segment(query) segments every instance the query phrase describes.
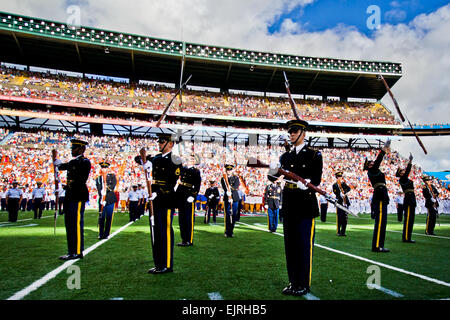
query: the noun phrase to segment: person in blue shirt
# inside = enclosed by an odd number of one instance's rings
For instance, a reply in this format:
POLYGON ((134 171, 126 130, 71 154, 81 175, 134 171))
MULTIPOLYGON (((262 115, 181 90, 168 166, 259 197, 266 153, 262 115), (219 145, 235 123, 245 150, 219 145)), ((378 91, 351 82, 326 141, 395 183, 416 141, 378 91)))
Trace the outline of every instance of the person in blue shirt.
POLYGON ((12 188, 7 191, 6 194, 6 207, 7 205, 9 215, 8 216, 8 221, 11 222, 16 222, 18 217, 19 205, 22 199, 23 195, 23 191, 18 188, 18 183, 19 182, 15 181, 12 184, 12 188))

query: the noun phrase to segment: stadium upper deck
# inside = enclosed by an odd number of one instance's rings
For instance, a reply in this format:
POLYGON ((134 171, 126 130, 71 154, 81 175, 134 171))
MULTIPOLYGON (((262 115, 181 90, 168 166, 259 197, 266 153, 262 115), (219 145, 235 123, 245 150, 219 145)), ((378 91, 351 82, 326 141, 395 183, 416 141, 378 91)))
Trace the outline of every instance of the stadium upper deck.
POLYGON ((185 74, 193 74, 190 85, 220 88, 225 91, 229 89, 248 90, 263 92, 285 92, 282 70, 287 72, 293 93, 306 95, 335 96, 345 99, 349 97, 381 99, 387 91, 382 83, 377 80, 377 75, 382 74, 391 88, 402 76, 402 67, 400 63, 312 57, 231 48, 169 40, 86 27, 76 27, 64 23, 0 12, 0 45, 3 49, 0 53, 0 60, 8 62, 81 72, 129 78, 133 80, 147 80, 173 83, 178 84, 183 58, 185 62, 184 69, 185 74))

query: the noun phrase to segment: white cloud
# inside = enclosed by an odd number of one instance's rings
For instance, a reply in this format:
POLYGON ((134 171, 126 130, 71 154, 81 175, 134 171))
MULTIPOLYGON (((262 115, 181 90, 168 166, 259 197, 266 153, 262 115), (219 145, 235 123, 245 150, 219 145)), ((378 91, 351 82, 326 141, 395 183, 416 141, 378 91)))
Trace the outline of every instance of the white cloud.
MULTIPOLYGON (((282 1, 260 0, 240 0, 218 1, 199 0, 131 1, 84 0, 80 2, 82 24, 113 30, 200 43, 312 56, 323 56, 341 58, 401 62, 403 66, 403 76, 392 89, 394 94, 402 109, 412 123, 450 123, 449 103, 450 99, 450 39, 448 32, 450 28, 450 4, 428 14, 419 15, 408 24, 382 24, 372 37, 368 37, 354 28, 343 25, 320 32, 305 33, 296 21, 285 20, 280 31, 270 35, 267 30, 283 13, 312 4, 313 0, 282 1)), ((38 2, 30 0, 3 0, 0 4, 0 10, 64 21, 67 19, 64 2, 55 0, 42 0, 38 2)), ((417 155, 416 160, 427 170, 440 170, 449 169, 448 158, 450 151, 449 138, 444 136, 424 139, 424 143, 429 149, 429 155, 422 159, 417 155)), ((407 138, 398 147, 407 154, 412 150, 417 154, 423 153, 416 142, 407 138)), ((399 10, 406 5, 411 6, 416 5, 417 1, 392 1, 391 8, 399 10)), ((391 110, 395 110, 389 96, 387 94, 382 100, 391 110)))

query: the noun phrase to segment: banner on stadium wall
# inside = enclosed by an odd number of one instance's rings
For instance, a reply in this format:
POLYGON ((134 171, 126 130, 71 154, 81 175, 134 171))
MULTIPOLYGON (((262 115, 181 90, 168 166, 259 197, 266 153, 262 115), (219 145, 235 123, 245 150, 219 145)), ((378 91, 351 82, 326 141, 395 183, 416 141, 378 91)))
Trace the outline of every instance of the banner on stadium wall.
POLYGON ((442 181, 447 188, 450 183, 450 171, 444 171, 442 172, 425 172, 426 174, 434 177, 442 181))

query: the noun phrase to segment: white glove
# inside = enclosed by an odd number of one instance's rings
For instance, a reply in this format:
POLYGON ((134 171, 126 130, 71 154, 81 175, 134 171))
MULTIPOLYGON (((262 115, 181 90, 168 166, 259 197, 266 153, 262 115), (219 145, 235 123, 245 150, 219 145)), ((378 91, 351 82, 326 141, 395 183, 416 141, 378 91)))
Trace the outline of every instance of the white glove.
POLYGON ((187 202, 190 203, 192 203, 194 200, 195 199, 191 196, 187 198, 187 202))
POLYGON ((151 216, 150 218, 150 222, 153 227, 154 225, 154 216, 151 216))
POLYGON ((157 193, 155 192, 153 192, 150 198, 151 202, 152 201, 157 197, 157 193))
POLYGON ((278 162, 272 162, 271 164, 270 162, 269 168, 273 170, 281 168, 281 164, 278 162))
POLYGON ((59 167, 62 163, 62 161, 58 159, 56 159, 53 163, 55 167, 59 167))
POLYGON ((212 199, 214 196, 212 193, 209 197, 209 199, 212 199))
POLYGON ((266 208, 264 209, 268 209, 268 205, 263 206, 266 208))
POLYGON ((431 200, 434 204, 436 201, 436 199, 432 198, 431 199, 431 200))
POLYGON ((151 161, 147 161, 144 165, 144 169, 148 171, 152 171, 152 163, 151 161))
POLYGON ((280 204, 279 209, 282 209, 282 205, 281 206, 280 204))
MULTIPOLYGON (((307 190, 308 188, 307 186, 300 181, 297 182, 297 187, 301 189, 302 190, 307 190)), ((310 181, 310 179, 305 179, 305 180, 308 184, 310 181)))
POLYGON ((103 206, 107 205, 106 204, 106 201, 102 201, 101 204, 103 206))
POLYGON ((230 197, 232 196, 232 193, 228 191, 226 194, 229 198, 230 197))

